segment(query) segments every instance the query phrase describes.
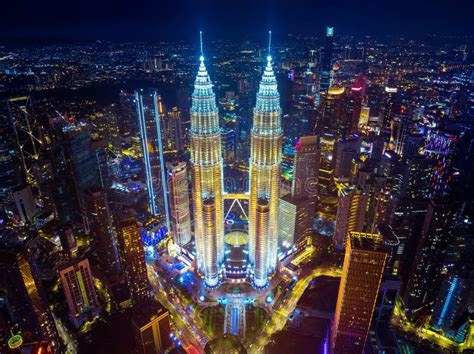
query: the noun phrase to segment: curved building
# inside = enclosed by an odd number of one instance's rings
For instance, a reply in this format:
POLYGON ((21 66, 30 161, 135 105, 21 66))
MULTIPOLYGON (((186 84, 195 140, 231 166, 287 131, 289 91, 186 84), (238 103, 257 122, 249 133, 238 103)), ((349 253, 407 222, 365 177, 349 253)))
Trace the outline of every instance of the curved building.
POLYGON ((280 96, 277 89, 277 82, 272 67, 272 58, 268 54, 267 63, 259 88, 254 111, 253 126, 251 133, 250 180, 249 225, 249 256, 254 268, 254 286, 263 288, 268 282, 268 274, 274 272, 277 264, 278 218, 278 210, 280 175, 280 168, 282 152, 282 138, 281 119, 280 96))
POLYGON ((223 260, 224 242, 224 221, 222 191, 223 187, 223 176, 220 127, 215 95, 212 89, 212 84, 204 63, 204 58, 201 54, 199 68, 194 87, 194 91, 192 95, 191 118, 191 128, 190 132, 191 140, 192 192, 193 201, 194 228, 197 256, 197 267, 200 273, 204 275, 206 284, 210 287, 218 286, 218 269, 223 260), (212 233, 209 229, 208 219, 204 220, 205 211, 207 218, 212 213, 214 223, 212 233))

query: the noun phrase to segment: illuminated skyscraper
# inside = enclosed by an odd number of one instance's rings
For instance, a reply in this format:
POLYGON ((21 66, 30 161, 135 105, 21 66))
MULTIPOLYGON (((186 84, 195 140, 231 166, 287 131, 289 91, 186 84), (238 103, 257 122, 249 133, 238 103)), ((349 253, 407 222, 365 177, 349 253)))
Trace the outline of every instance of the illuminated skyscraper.
POLYGON ((280 167, 282 156, 282 138, 281 119, 280 96, 277 89, 277 82, 272 66, 272 59, 269 54, 257 96, 256 106, 254 110, 253 128, 251 134, 250 179, 249 226, 249 252, 250 260, 255 269, 255 287, 266 287, 268 274, 274 271, 277 265, 278 221, 278 209, 280 178, 280 167), (264 213, 264 209, 269 209, 264 213), (267 213, 267 217, 262 216, 267 213))
POLYGON ((205 277, 205 281, 208 286, 213 287, 218 285, 218 272, 213 269, 217 269, 223 258, 224 238, 224 215, 222 194, 223 186, 223 175, 221 143, 221 133, 215 95, 212 89, 212 84, 204 63, 204 57, 202 53, 202 38, 200 63, 192 97, 191 116, 191 149, 192 187, 194 222, 194 227, 197 255, 197 268, 205 277), (210 234, 206 231, 204 219, 204 203, 205 199, 207 213, 211 210, 214 216, 212 223, 215 230, 210 234))
POLYGON ((68 305, 70 317, 75 325, 79 326, 85 321, 90 319, 99 312, 99 303, 95 288, 94 281, 88 259, 85 259, 78 262, 74 262, 60 271, 60 277, 68 305))
POLYGON ((375 305, 385 265, 387 254, 384 249, 382 236, 375 234, 352 232, 346 245, 344 261, 331 337, 332 353, 349 353, 354 354, 363 352, 375 305))
POLYGON ((189 194, 189 188, 186 163, 185 162, 167 163, 168 168, 170 199, 171 223, 174 243, 178 246, 183 246, 187 244, 191 241, 191 222, 189 194))
POLYGON ((151 215, 156 215, 160 213, 166 214, 167 226, 169 229, 169 220, 166 193, 166 183, 163 153, 163 148, 161 132, 161 127, 159 114, 160 110, 159 96, 154 92, 146 96, 135 91, 135 97, 140 130, 145 176, 149 198, 149 207, 151 215))
POLYGON ((366 218, 367 207, 369 198, 367 194, 362 189, 345 189, 347 190, 342 190, 338 204, 334 236, 334 241, 336 248, 343 249, 351 232, 356 231, 358 232, 363 231, 364 225, 366 218))
POLYGON ((121 262, 122 267, 127 283, 133 304, 138 304, 145 300, 149 299, 149 283, 148 279, 145 259, 144 248, 140 233, 140 226, 136 220, 137 214, 132 208, 127 208, 115 212, 115 222, 121 262))
POLYGON ((31 332, 39 339, 48 341, 53 349, 53 353, 62 353, 61 347, 62 345, 48 303, 45 291, 42 285, 34 259, 27 249, 20 248, 16 249, 4 249, 0 250, 0 294, 5 297, 11 317, 14 318, 20 329, 24 332, 31 332))
POLYGON ((465 309, 467 301, 468 292, 466 280, 455 274, 448 274, 443 281, 440 291, 436 300, 434 310, 430 322, 431 326, 438 330, 449 331, 457 318, 465 309))

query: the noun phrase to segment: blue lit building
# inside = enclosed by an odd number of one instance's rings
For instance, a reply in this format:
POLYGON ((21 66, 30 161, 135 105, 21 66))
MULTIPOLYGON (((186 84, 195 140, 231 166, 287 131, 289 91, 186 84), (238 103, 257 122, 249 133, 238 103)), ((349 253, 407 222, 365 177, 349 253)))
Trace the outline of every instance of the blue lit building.
POLYGON ((465 310, 468 293, 465 279, 455 274, 449 274, 444 278, 440 291, 436 300, 434 309, 430 324, 435 329, 447 332, 452 328, 456 320, 461 314, 465 310))
POLYGON ((326 92, 329 88, 331 84, 332 57, 333 51, 333 41, 334 27, 327 27, 325 41, 323 57, 321 65, 320 92, 326 92))
POLYGON ((166 180, 163 155, 162 137, 159 114, 158 103, 158 97, 156 92, 146 95, 135 91, 135 95, 142 147, 143 159, 149 203, 149 210, 152 215, 165 214, 167 228, 169 228, 168 204, 166 194, 166 180))

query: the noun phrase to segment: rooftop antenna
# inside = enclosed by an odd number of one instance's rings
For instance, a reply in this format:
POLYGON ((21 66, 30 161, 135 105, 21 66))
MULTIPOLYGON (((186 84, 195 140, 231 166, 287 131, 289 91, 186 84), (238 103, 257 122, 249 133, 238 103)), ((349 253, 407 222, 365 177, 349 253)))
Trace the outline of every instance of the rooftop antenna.
POLYGON ((272 31, 270 30, 267 32, 269 33, 268 48, 268 58, 266 59, 271 60, 270 52, 271 50, 271 39, 272 31))
POLYGON ((203 50, 203 46, 202 31, 199 32, 200 38, 200 50, 201 54, 200 59, 202 62, 204 59, 203 50))

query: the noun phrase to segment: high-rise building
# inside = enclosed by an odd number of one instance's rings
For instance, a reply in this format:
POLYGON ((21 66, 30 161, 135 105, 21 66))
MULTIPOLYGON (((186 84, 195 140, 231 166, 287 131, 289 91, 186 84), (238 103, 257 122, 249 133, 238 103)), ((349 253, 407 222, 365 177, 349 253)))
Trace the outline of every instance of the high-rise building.
POLYGON ((331 335, 331 345, 333 353, 363 353, 367 336, 372 319, 374 308, 383 274, 387 255, 384 249, 383 240, 379 234, 372 234, 352 232, 346 245, 346 249, 334 320, 331 335))
POLYGON ((368 200, 369 199, 367 193, 361 189, 357 188, 353 188, 346 190, 342 190, 340 196, 337 210, 334 237, 334 243, 336 248, 343 249, 351 232, 359 232, 364 230, 368 200))
POLYGON ((4 126, 0 129, 8 134, 1 137, 8 137, 6 141, 10 149, 16 150, 19 164, 20 162, 27 183, 32 184, 36 184, 34 173, 34 166, 39 159, 43 141, 43 132, 35 113, 32 100, 30 96, 25 96, 8 99, 3 102, 3 109, 0 113, 0 125, 4 126))
POLYGON ((440 286, 442 271, 449 247, 448 246, 454 242, 455 238, 455 229, 458 219, 460 207, 460 203, 447 199, 431 200, 425 217, 415 257, 412 264, 410 276, 404 292, 404 299, 405 307, 412 310, 416 309, 429 302, 433 301, 440 286))
POLYGON ((192 96, 191 117, 191 156, 193 211, 194 215, 194 228, 197 256, 197 269, 204 275, 206 284, 211 287, 218 286, 218 271, 214 271, 223 260, 224 249, 224 208, 222 196, 223 180, 223 167, 221 141, 221 133, 215 95, 212 89, 212 84, 204 63, 204 56, 201 55, 199 68, 194 87, 194 92, 192 96), (212 212, 215 217, 212 221, 214 229, 211 236, 208 232, 208 228, 205 224, 204 209, 208 212, 212 212), (208 205, 212 201, 214 205, 208 205))
POLYGON ((457 319, 466 308, 468 297, 468 285, 465 279, 456 274, 447 274, 442 283, 440 291, 436 300, 430 323, 433 328, 447 332, 451 329, 457 319))
POLYGON ((95 290, 94 279, 92 275, 88 259, 84 259, 80 261, 73 261, 61 269, 59 273, 69 310, 70 317, 75 325, 79 326, 86 321, 91 319, 99 313, 100 307, 99 301, 95 290))
POLYGON ((169 186, 171 223, 174 243, 180 247, 184 246, 191 241, 191 222, 189 192, 189 187, 186 163, 184 162, 176 162, 167 164, 169 178, 168 179, 169 186))
POLYGON ((287 249, 303 241, 312 236, 312 231, 315 214, 315 201, 311 198, 294 198, 290 193, 285 196, 280 198, 279 203, 278 226, 279 247, 283 250, 287 249))
POLYGON ((170 151, 179 151, 184 149, 184 135, 182 123, 181 113, 176 106, 159 117, 163 120, 164 146, 165 150, 170 151))
POLYGON ((150 354, 163 353, 173 345, 170 337, 171 331, 169 316, 169 312, 162 306, 160 304, 153 301, 148 301, 133 309, 131 321, 135 337, 136 338, 137 352, 141 354, 150 354))
MULTIPOLYGON (((5 141, 0 144, 0 203, 3 204, 2 210, 4 208, 11 211, 15 210, 15 202, 13 196, 13 190, 20 187, 24 182, 25 180, 23 171, 17 157, 16 149, 9 148, 5 141)), ((9 132, 0 126, 0 132, 3 137, 8 137, 9 132)))
POLYGON ((23 222, 31 221, 34 215, 37 211, 36 201, 33 195, 33 192, 30 185, 24 185, 14 189, 12 192, 16 208, 16 212, 17 214, 23 222))
POLYGON ((293 198, 300 199, 311 197, 311 198, 316 196, 318 191, 318 180, 321 156, 321 151, 319 145, 318 136, 302 136, 297 142, 295 150, 294 165, 294 173, 292 185, 292 193, 293 198))
POLYGON ((73 127, 73 128, 66 130, 64 136, 64 150, 68 166, 68 170, 72 177, 78 202, 81 207, 81 209, 84 208, 84 200, 83 193, 86 188, 98 184, 98 180, 96 158, 91 143, 91 139, 89 133, 85 128, 79 127, 73 127))
POLYGON ((144 169, 148 195, 149 199, 149 210, 152 215, 166 214, 167 225, 169 222, 168 209, 166 193, 166 184, 165 167, 163 155, 163 147, 162 132, 160 114, 162 111, 160 99, 156 92, 146 95, 135 91, 135 97, 139 122, 144 169))
POLYGON ((139 304, 143 301, 149 299, 149 281, 147 275, 144 247, 140 233, 140 226, 137 221, 137 214, 132 208, 124 208, 115 212, 114 217, 122 269, 129 289, 133 304, 139 304))
POLYGON ((105 190, 99 187, 94 186, 84 190, 87 214, 93 239, 93 244, 98 256, 101 267, 108 276, 118 275, 120 271, 120 264, 115 231, 113 227, 113 222, 111 213, 109 209, 107 194, 105 190))
POLYGON ((62 353, 62 345, 47 299, 44 289, 39 276, 35 261, 27 249, 20 247, 13 249, 0 249, 0 289, 1 297, 5 296, 10 315, 18 325, 23 332, 32 332, 38 339, 49 341, 54 353, 62 353))
POLYGON ((353 162, 358 156, 360 152, 360 148, 361 142, 359 138, 352 138, 346 139, 342 139, 337 142, 336 149, 336 155, 334 172, 334 176, 344 180, 348 180, 351 175, 352 168, 353 162))
POLYGON ((249 226, 249 254, 250 262, 255 266, 255 275, 254 282, 256 287, 265 287, 268 282, 268 274, 276 270, 277 263, 278 223, 278 209, 280 178, 280 168, 282 152, 282 138, 281 119, 280 96, 278 92, 276 79, 272 66, 272 57, 268 55, 266 65, 257 95, 251 138, 250 177, 249 226))
POLYGON ((326 34, 324 48, 323 56, 321 65, 321 69, 320 90, 322 92, 326 92, 331 85, 332 55, 333 57, 333 43, 334 27, 326 27, 326 34))

